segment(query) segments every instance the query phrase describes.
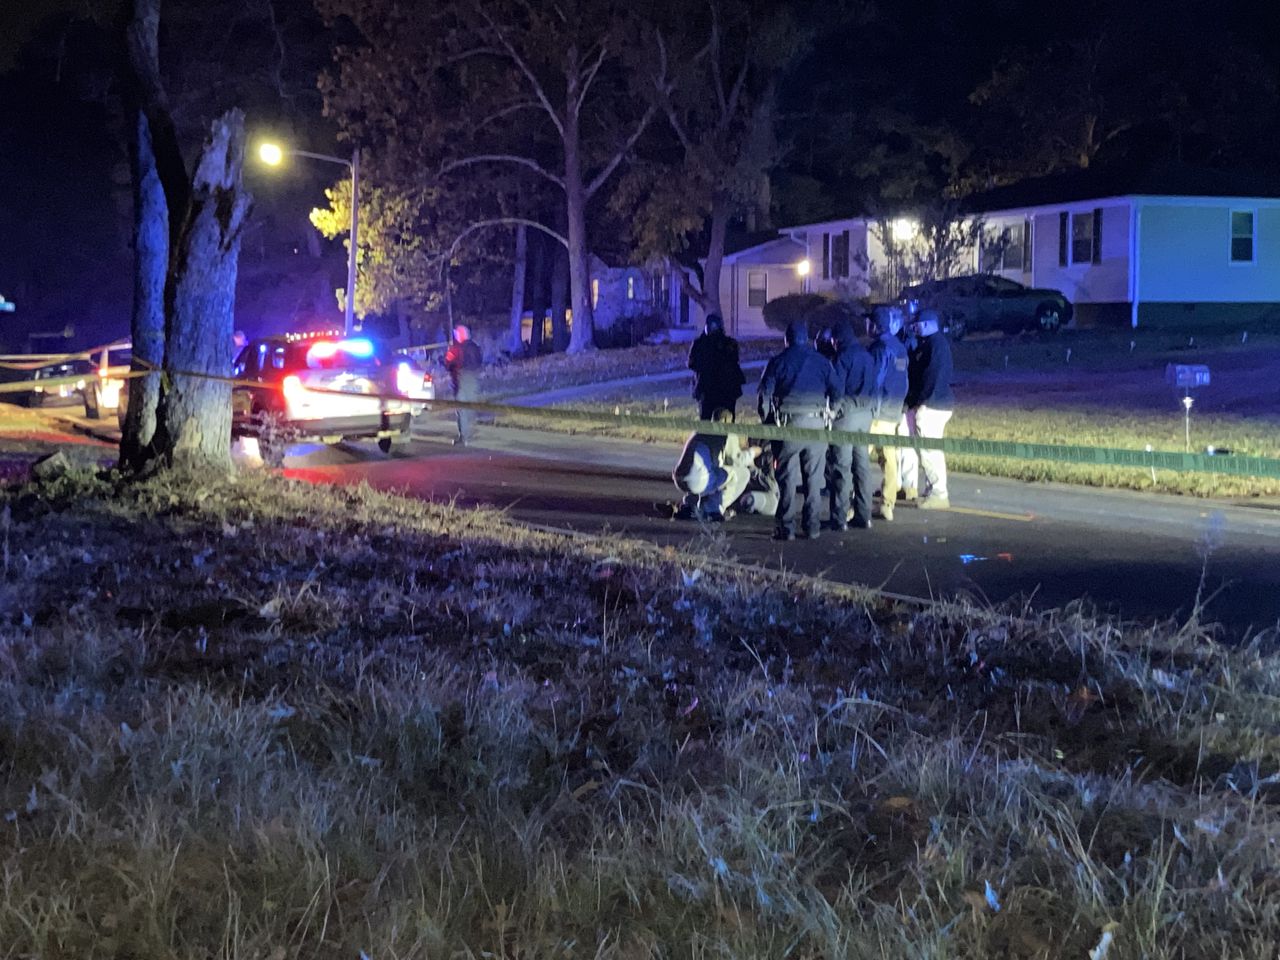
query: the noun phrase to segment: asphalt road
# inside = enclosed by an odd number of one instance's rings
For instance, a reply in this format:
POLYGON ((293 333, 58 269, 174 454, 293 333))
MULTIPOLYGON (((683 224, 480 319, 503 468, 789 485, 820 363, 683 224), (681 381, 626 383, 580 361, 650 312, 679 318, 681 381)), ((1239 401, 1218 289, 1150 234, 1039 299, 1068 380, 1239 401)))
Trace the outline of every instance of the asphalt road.
POLYGON ((285 465, 291 475, 317 482, 367 483, 419 497, 500 506, 520 521, 649 539, 657 543, 713 545, 739 559, 918 596, 967 594, 994 605, 1029 603, 1038 608, 1062 607, 1084 597, 1099 610, 1131 620, 1189 617, 1198 593, 1206 599, 1204 615, 1235 637, 1280 623, 1280 512, 1183 498, 963 476, 952 477, 952 512, 927 512, 900 506, 893 523, 876 522, 874 530, 824 534, 818 541, 773 542, 770 518, 741 517, 707 530, 670 519, 676 492, 668 474, 678 449, 602 438, 481 427, 478 445, 463 449, 450 446, 448 422, 440 421, 397 456, 384 457, 372 445, 350 444, 335 448, 295 448, 285 465))

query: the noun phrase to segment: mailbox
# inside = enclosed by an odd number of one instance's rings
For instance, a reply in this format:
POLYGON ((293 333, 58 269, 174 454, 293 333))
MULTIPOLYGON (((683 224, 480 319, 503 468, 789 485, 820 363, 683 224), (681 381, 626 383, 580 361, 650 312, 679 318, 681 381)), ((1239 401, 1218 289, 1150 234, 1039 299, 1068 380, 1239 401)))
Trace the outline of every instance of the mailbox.
POLYGON ((1196 388, 1209 386, 1211 381, 1210 371, 1207 365, 1191 364, 1170 364, 1166 367, 1165 378, 1169 384, 1179 389, 1188 390, 1196 388))

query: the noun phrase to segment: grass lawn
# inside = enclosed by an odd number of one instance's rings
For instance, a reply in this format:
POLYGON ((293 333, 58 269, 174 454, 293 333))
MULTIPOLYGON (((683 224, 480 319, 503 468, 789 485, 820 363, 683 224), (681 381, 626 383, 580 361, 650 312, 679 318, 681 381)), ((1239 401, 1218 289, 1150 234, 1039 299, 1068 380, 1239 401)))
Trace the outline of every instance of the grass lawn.
POLYGON ((1194 624, 1127 634, 1077 611, 1009 618, 973 608, 897 606, 856 590, 726 567, 707 556, 679 555, 628 541, 582 542, 521 530, 497 514, 256 476, 198 485, 164 477, 126 487, 83 474, 7 491, 0 500, 0 815, 0 957, 428 958, 972 958, 1152 960, 1280 956, 1280 891, 1274 842, 1280 833, 1280 668, 1274 635, 1227 649, 1194 624))
MULTIPOLYGON (((487 397, 496 399, 579 385, 657 373, 686 370, 690 345, 686 343, 644 346, 620 350, 599 350, 577 355, 556 354, 487 367, 482 376, 482 390, 487 397)), ((782 341, 776 340, 744 340, 740 346, 742 359, 746 361, 766 358, 777 351, 782 341)))

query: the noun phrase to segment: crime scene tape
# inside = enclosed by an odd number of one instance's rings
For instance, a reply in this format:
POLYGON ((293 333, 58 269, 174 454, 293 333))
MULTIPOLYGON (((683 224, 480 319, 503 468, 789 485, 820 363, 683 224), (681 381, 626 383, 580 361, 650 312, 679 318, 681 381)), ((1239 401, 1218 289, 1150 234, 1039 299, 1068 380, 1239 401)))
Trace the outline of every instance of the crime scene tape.
MULTIPOLYGON (((419 400, 431 409, 462 409, 499 416, 548 421, 640 426, 677 433, 698 433, 723 436, 743 436, 763 440, 794 440, 823 445, 836 444, 902 447, 989 458, 1050 461, 1086 465, 1154 469, 1182 473, 1202 473, 1280 479, 1280 458, 1163 451, 959 438, 927 438, 865 432, 801 428, 768 424, 731 423, 557 408, 550 409, 477 401, 419 400)), ((122 380, 154 372, 169 377, 187 377, 219 381, 234 387, 262 387, 262 383, 201 371, 163 371, 136 357, 133 362, 144 367, 112 376, 122 380)), ((80 382, 84 376, 0 384, 0 393, 25 391, 35 384, 50 386, 80 382)), ((362 398, 406 402, 404 394, 361 394, 362 398)), ((312 392, 351 397, 349 392, 311 388, 312 392)))

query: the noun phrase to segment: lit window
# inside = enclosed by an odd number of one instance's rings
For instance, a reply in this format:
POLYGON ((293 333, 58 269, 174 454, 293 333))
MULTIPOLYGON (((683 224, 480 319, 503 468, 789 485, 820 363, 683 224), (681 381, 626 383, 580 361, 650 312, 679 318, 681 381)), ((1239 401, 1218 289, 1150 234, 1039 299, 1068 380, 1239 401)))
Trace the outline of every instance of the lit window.
POLYGON ((1094 229, 1094 218, 1091 212, 1081 214, 1073 214, 1071 228, 1071 262, 1076 263, 1085 263, 1092 262, 1095 242, 1094 229))
POLYGON ((635 300, 635 280, 634 276, 628 276, 627 281, 627 300, 635 300))
POLYGON ((1248 263, 1254 261, 1255 239, 1255 216, 1253 211, 1231 211, 1231 237, 1230 258, 1232 263, 1248 263))
POLYGON ((767 273, 763 271, 748 271, 748 307, 761 308, 767 303, 767 273))
POLYGON ((592 279, 591 290, 592 306, 593 310, 597 307, 599 299, 599 279, 592 279))
POLYGON ((1027 271, 1026 256, 1029 236, 1029 224, 1025 222, 1019 225, 1001 229, 991 228, 983 232, 981 252, 981 272, 994 273, 1009 271, 1027 271))

